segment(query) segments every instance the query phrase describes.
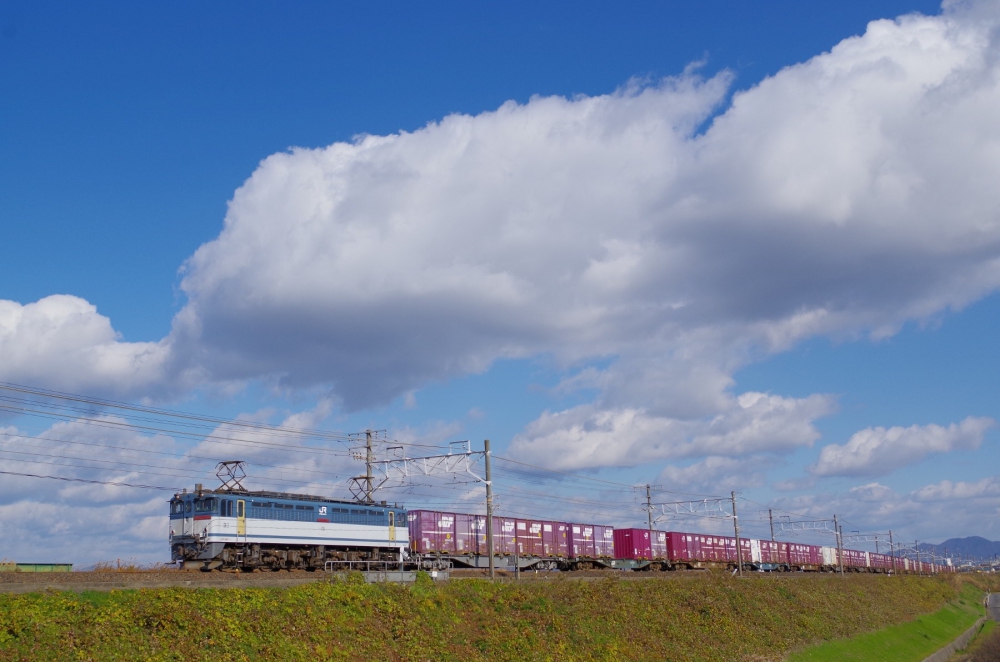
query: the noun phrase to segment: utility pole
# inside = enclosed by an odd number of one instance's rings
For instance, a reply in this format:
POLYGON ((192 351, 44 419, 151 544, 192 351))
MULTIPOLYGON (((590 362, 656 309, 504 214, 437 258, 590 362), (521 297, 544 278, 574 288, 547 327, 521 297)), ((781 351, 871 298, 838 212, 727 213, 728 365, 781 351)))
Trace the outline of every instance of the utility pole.
POLYGON ((515 571, 515 579, 520 579, 519 549, 520 544, 518 540, 517 531, 517 521, 515 517, 514 524, 514 549, 515 571))
POLYGON ((892 573, 895 574, 896 570, 895 552, 893 542, 893 535, 891 530, 889 530, 890 545, 891 565, 892 573))
POLYGON ((843 547, 843 537, 842 526, 838 528, 838 540, 840 545, 839 560, 840 573, 843 578, 844 574, 843 547))
POLYGON ((372 446, 372 437, 373 431, 369 429, 366 432, 366 457, 365 494, 366 502, 370 504, 373 502, 372 496, 373 492, 373 477, 372 464, 374 460, 372 446))
POLYGON ((837 517, 834 513, 833 517, 837 546, 837 551, 839 570, 841 575, 843 576, 844 572, 843 566, 842 537, 841 529, 838 523, 837 517))
POLYGON ((771 537, 771 542, 775 541, 772 510, 770 509, 768 510, 770 527, 771 537))
POLYGON ((491 466, 490 439, 484 440, 485 460, 486 509, 486 528, 487 550, 489 561, 489 576, 491 581, 495 580, 494 542, 493 537, 493 499, 491 475, 491 466))
POLYGON ((742 553, 741 549, 740 540, 735 492, 735 491, 731 492, 734 527, 736 542, 736 546, 738 569, 739 576, 742 577, 743 573, 742 553))
POLYGON ((646 486, 647 509, 648 521, 648 527, 650 539, 650 545, 652 551, 653 539, 653 520, 652 516, 651 493, 651 488, 648 483, 646 486))

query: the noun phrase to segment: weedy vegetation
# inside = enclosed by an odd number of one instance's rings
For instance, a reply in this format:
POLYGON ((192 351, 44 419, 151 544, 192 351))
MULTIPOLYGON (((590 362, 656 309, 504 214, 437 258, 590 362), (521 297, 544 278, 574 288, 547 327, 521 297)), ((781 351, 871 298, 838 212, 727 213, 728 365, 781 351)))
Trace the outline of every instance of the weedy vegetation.
POLYGON ((282 589, 149 589, 77 594, 62 592, 0 596, 0 660, 332 660, 656 660, 689 661, 778 660, 810 643, 842 638, 915 619, 959 598, 960 584, 955 578, 856 576, 729 577, 709 576, 637 580, 611 578, 588 581, 565 579, 496 583, 475 579, 437 584, 423 574, 413 586, 367 584, 358 576, 282 589))
POLYGON ((958 598, 937 611, 908 622, 850 638, 846 640, 834 641, 807 649, 791 656, 788 662, 919 662, 956 639, 973 625, 986 611, 981 603, 983 592, 971 584, 964 584, 958 598))

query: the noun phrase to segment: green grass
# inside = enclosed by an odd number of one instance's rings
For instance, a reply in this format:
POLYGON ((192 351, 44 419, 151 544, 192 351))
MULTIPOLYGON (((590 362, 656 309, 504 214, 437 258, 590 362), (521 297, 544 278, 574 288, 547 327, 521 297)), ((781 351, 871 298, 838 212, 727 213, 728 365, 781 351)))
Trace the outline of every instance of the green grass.
POLYGON ((974 624, 977 619, 985 615, 985 610, 981 604, 983 592, 969 584, 965 584, 958 599, 936 612, 899 625, 891 626, 875 632, 859 635, 845 640, 831 641, 807 649, 789 656, 788 662, 919 662, 954 640, 974 624))
MULTIPOLYGON (((415 586, 367 585, 359 578, 280 589, 148 589, 78 594, 62 592, 0 595, 0 660, 209 660, 213 662, 287 660, 412 660, 416 661, 543 660, 642 660, 698 662, 774 659, 814 642, 833 640, 900 623, 934 612, 960 596, 955 578, 805 576, 737 578, 713 575, 627 581, 611 577, 593 582, 562 579, 493 584, 482 579, 435 584, 423 575, 415 586)), ((965 617, 968 603, 952 609, 965 617)))

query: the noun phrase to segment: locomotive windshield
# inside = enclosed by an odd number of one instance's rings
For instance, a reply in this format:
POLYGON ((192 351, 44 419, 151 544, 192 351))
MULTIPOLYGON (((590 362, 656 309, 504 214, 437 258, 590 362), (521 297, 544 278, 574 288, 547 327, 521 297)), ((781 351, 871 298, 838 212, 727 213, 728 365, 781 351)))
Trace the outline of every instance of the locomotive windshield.
POLYGON ((214 512, 217 507, 218 499, 211 498, 209 499, 203 499, 195 502, 195 512, 203 513, 208 512, 214 512))

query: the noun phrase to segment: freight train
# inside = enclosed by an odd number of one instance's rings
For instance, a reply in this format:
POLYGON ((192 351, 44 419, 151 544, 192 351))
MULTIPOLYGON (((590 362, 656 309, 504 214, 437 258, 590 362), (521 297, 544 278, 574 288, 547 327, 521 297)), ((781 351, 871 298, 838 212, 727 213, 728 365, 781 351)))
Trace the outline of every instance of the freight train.
MULTIPOLYGON (((203 490, 199 484, 193 492, 181 491, 170 500, 169 539, 172 560, 185 569, 306 570, 489 567, 485 515, 421 510, 408 511, 399 505, 364 503, 296 494, 260 491, 203 490)), ((494 565, 502 570, 565 570, 611 569, 637 571, 722 568, 735 569, 741 559, 745 570, 784 571, 834 571, 841 567, 850 572, 952 572, 950 563, 941 565, 846 548, 839 557, 836 548, 740 537, 738 556, 736 538, 714 534, 661 531, 556 521, 493 517, 494 565)))
MULTIPOLYGON (((950 563, 938 564, 864 551, 845 549, 838 555, 838 548, 740 537, 738 555, 736 537, 714 534, 679 532, 632 528, 623 529, 600 525, 511 518, 494 516, 493 521, 494 565, 500 569, 553 570, 614 569, 644 571, 722 568, 734 570, 741 559, 745 570, 778 571, 838 571, 842 565, 845 572, 914 572, 929 573, 950 572, 954 570, 950 563)), ((411 561, 427 568, 457 567, 482 568, 489 565, 485 516, 424 510, 408 512, 411 561)))

